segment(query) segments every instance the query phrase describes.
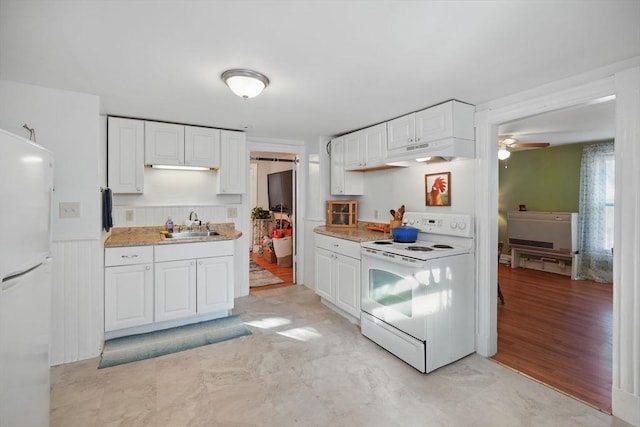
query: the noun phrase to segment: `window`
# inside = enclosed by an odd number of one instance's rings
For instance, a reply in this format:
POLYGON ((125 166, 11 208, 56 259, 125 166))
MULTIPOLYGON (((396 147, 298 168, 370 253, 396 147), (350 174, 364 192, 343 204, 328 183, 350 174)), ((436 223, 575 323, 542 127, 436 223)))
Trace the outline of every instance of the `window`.
POLYGON ((611 142, 584 146, 581 168, 579 222, 578 236, 579 260, 577 274, 578 278, 610 283, 612 282, 613 258, 612 253, 613 243, 615 184, 614 144, 611 142))

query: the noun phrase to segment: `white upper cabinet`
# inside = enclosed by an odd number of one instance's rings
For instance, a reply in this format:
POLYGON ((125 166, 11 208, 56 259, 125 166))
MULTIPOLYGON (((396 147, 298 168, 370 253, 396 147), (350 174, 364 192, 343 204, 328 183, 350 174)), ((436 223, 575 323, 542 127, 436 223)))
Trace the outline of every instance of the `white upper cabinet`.
POLYGON ((220 168, 220 145, 221 131, 217 129, 189 126, 185 126, 184 130, 185 136, 185 164, 191 166, 199 166, 213 168, 220 168))
POLYGON ((137 193, 143 193, 144 189, 144 122, 140 120, 108 117, 108 185, 115 194, 137 193))
POLYGON ((473 157, 475 136, 474 123, 474 117, 475 107, 458 101, 450 101, 418 112, 409 114, 387 122, 387 157, 394 159, 406 159, 428 154, 473 157), (446 140, 455 140, 450 145, 446 140))
POLYGON ((220 166, 217 187, 217 194, 242 194, 246 193, 246 183, 249 166, 249 162, 246 144, 246 136, 244 132, 222 130, 221 135, 220 166))
POLYGON ((216 168, 220 168, 220 130, 210 128, 146 121, 145 126, 145 163, 153 165, 194 166, 216 168))
POLYGON ((364 191, 363 177, 361 172, 353 172, 345 170, 345 137, 340 137, 332 140, 330 145, 331 149, 330 151, 331 163, 330 167, 331 195, 362 195, 364 191))
POLYGON ((145 163, 153 165, 157 164, 166 165, 184 165, 184 126, 175 124, 146 121, 145 124, 145 163))
POLYGON ((344 156, 345 170, 364 170, 378 167, 384 164, 386 159, 387 137, 386 123, 382 123, 350 134, 344 135, 344 156))

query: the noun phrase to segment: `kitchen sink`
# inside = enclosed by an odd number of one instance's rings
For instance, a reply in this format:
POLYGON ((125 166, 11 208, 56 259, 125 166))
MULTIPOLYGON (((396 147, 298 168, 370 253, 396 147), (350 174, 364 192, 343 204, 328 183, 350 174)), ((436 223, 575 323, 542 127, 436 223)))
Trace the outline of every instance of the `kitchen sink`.
POLYGON ((165 234, 165 238, 179 239, 190 238, 201 237, 216 236, 220 234, 215 231, 210 231, 204 230, 202 231, 196 231, 174 232, 170 232, 165 234))

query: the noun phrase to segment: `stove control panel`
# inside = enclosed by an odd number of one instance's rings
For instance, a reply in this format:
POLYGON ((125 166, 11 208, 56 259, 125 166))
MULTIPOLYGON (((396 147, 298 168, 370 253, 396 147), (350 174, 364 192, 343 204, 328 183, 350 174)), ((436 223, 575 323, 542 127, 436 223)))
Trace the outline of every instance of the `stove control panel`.
POLYGON ((473 220, 471 215, 463 214, 445 214, 426 212, 405 212, 403 220, 408 225, 417 228, 422 232, 452 236, 465 237, 469 238, 473 237, 473 220))

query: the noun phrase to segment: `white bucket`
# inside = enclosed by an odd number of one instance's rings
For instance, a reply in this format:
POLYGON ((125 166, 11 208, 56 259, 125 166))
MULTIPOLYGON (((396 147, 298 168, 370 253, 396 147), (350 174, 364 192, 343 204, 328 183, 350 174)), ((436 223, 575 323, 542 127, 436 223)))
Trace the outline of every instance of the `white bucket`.
POLYGON ((275 252, 276 257, 279 258, 288 256, 292 255, 292 237, 290 236, 279 238, 272 238, 273 243, 273 247, 275 252))

